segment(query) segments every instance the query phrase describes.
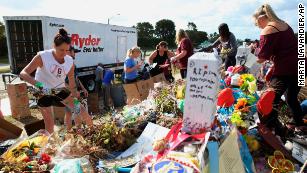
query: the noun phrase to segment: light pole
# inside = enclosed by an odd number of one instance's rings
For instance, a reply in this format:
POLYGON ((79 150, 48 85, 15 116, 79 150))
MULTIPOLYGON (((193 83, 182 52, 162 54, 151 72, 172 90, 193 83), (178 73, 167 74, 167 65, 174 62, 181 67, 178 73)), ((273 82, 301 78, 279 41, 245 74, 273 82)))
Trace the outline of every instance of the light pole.
POLYGON ((108 24, 109 26, 110 19, 111 19, 116 16, 117 16, 121 15, 119 13, 117 14, 112 16, 108 18, 108 24))

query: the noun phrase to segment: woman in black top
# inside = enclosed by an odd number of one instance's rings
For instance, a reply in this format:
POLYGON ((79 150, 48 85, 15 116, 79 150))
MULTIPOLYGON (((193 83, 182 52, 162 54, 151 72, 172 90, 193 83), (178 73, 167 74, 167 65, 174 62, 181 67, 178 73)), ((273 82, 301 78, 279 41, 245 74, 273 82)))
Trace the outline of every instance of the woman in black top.
POLYGON ((168 46, 167 42, 163 41, 161 41, 156 47, 156 51, 155 51, 151 54, 149 58, 149 63, 154 66, 150 72, 151 76, 155 76, 161 73, 164 73, 165 77, 168 81, 172 81, 173 79, 173 77, 171 71, 171 67, 169 58, 173 56, 175 54, 168 50, 168 46))

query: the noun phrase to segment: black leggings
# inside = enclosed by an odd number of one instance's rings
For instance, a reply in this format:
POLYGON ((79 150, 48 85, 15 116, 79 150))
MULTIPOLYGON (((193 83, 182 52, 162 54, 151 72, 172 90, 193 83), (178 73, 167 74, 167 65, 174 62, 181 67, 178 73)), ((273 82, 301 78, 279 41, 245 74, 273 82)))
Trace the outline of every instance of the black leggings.
POLYGON ((236 60, 235 56, 227 56, 224 62, 225 64, 225 68, 226 72, 228 68, 230 66, 235 66, 236 64, 236 60))
POLYGON ((275 91, 275 96, 273 108, 274 108, 272 112, 268 115, 266 119, 262 119, 261 121, 266 124, 270 127, 275 127, 281 123, 277 120, 278 114, 278 106, 280 102, 281 98, 281 96, 285 93, 286 102, 290 109, 294 117, 292 118, 294 119, 296 123, 302 123, 303 119, 303 113, 299 102, 297 97, 301 87, 298 86, 298 77, 296 76, 273 76, 270 82, 270 87, 272 87, 275 91))

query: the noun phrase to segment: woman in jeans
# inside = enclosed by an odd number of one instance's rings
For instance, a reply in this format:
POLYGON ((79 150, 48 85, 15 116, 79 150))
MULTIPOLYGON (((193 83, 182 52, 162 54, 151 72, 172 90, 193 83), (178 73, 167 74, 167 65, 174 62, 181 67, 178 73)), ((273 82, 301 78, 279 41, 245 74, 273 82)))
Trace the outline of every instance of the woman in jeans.
POLYGON ((301 87, 298 86, 298 66, 297 68, 298 60, 298 53, 297 40, 291 27, 286 23, 277 17, 270 5, 266 4, 260 7, 253 16, 256 25, 261 29, 260 42, 260 48, 258 56, 258 62, 262 63, 268 60, 273 61, 273 67, 271 72, 272 76, 269 83, 270 87, 274 89, 276 95, 274 100, 273 111, 266 118, 262 118, 261 121, 269 127, 274 127, 276 133, 282 135, 285 131, 278 119, 278 106, 282 95, 285 93, 286 101, 293 115, 293 119, 286 125, 290 128, 303 125, 303 114, 297 97, 301 87))
POLYGON ((136 59, 141 55, 141 51, 139 47, 134 47, 128 50, 126 59, 124 63, 125 81, 126 84, 132 83, 137 81, 138 73, 138 68, 139 70, 143 62, 136 64, 135 59, 136 59))
POLYGON ((186 33, 183 29, 181 29, 177 32, 176 37, 176 42, 178 46, 176 53, 176 56, 172 57, 171 60, 172 63, 178 62, 182 79, 185 79, 187 74, 187 70, 188 58, 192 56, 193 54, 193 46, 191 41, 188 37, 186 33))

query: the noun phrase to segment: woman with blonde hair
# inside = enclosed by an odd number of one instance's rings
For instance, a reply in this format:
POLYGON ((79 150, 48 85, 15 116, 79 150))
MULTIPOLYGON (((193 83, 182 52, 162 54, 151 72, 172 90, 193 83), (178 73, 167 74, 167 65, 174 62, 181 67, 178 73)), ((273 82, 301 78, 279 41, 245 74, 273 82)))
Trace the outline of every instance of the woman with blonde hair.
POLYGON ((293 128, 296 126, 300 126, 304 125, 303 118, 303 113, 297 98, 300 88, 298 85, 298 72, 297 68, 298 58, 298 53, 297 40, 291 27, 277 16, 272 9, 270 5, 264 4, 257 10, 253 16, 256 25, 261 29, 260 40, 260 44, 258 56, 258 62, 262 63, 268 60, 273 61, 273 67, 271 71, 271 77, 269 80, 269 86, 275 90, 274 109, 267 118, 262 118, 260 121, 269 127, 274 127, 276 133, 281 135, 288 130, 284 128, 278 120, 278 106, 282 95, 285 93, 287 103, 293 115, 293 119, 287 124, 287 128, 293 128))
POLYGON ((185 77, 186 79, 187 71, 188 58, 192 56, 193 54, 193 46, 191 41, 186 33, 183 29, 181 29, 177 32, 176 37, 176 43, 178 46, 176 53, 176 56, 175 56, 171 58, 171 62, 178 62, 181 76, 184 80, 185 77))
POLYGON ((139 68, 140 68, 143 63, 143 62, 136 64, 135 59, 136 59, 141 55, 141 51, 139 47, 133 47, 127 51, 127 55, 126 59, 124 63, 125 81, 125 83, 132 83, 137 81, 138 73, 137 73, 139 68))

